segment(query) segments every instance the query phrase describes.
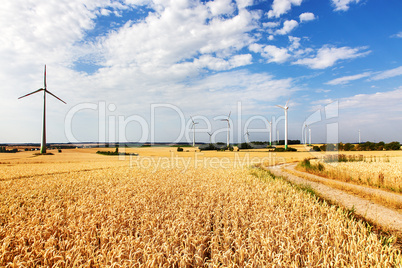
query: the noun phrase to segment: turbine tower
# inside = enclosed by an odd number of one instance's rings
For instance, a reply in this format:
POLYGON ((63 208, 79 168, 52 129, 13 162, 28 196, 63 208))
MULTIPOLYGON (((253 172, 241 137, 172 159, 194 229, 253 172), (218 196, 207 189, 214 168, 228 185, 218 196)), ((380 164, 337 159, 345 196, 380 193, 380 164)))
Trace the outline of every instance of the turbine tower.
POLYGON ((272 122, 271 122, 267 120, 268 124, 269 122, 270 128, 270 135, 269 144, 271 148, 272 145, 272 122))
POLYGON ((359 138, 359 145, 361 142, 361 133, 359 128, 358 132, 359 138))
POLYGON ((42 154, 46 153, 46 93, 50 94, 51 95, 62 102, 66 104, 66 102, 65 102, 59 98, 49 91, 47 90, 46 75, 46 66, 45 64, 44 73, 44 88, 41 88, 35 91, 20 97, 17 99, 20 99, 36 93, 42 91, 43 91, 44 100, 43 103, 43 122, 42 135, 41 148, 40 153, 42 154))
POLYGON ((228 126, 227 139, 227 146, 229 149, 230 141, 230 120, 229 122, 230 118, 231 112, 230 112, 227 118, 228 119, 221 119, 221 121, 227 121, 228 126))
POLYGON ((195 145, 195 125, 199 123, 198 122, 194 122, 194 121, 191 116, 190 117, 192 121, 193 136, 193 148, 195 145))
POLYGON ((249 138, 249 133, 248 129, 246 133, 245 134, 247 144, 248 143, 250 143, 249 138))
POLYGON ((309 144, 311 147, 311 128, 309 128, 309 144))
POLYGON ((288 103, 290 99, 289 99, 284 107, 279 105, 275 105, 278 107, 283 109, 285 114, 285 151, 288 147, 288 143, 287 145, 288 137, 288 107, 289 109, 288 103))
POLYGON ((306 122, 304 125, 304 144, 307 145, 307 130, 308 128, 306 122))
POLYGON ((279 145, 279 140, 280 142, 279 135, 279 130, 277 130, 277 145, 279 145))

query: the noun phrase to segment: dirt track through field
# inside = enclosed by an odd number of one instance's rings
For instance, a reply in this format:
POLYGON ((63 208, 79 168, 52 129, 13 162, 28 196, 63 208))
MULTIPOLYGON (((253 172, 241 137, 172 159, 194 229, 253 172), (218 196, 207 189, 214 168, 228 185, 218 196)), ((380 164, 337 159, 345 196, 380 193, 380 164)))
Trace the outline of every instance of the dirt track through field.
MULTIPOLYGON (((308 185, 317 193, 325 199, 349 209, 354 209, 355 213, 356 214, 382 227, 386 230, 390 230, 398 232, 400 235, 402 232, 402 213, 378 204, 377 204, 365 199, 328 186, 316 181, 322 181, 327 179, 318 176, 298 171, 299 174, 302 173, 303 177, 311 178, 313 181, 291 174, 284 169, 289 169, 293 171, 296 164, 288 164, 286 165, 279 165, 266 168, 269 170, 276 176, 280 176, 284 177, 291 182, 300 185, 308 185)), ((401 198, 401 196, 383 191, 362 186, 352 185, 357 187, 364 188, 372 194, 374 191, 377 194, 386 194, 396 198, 401 198)), ((352 184, 345 183, 349 186, 352 184)))

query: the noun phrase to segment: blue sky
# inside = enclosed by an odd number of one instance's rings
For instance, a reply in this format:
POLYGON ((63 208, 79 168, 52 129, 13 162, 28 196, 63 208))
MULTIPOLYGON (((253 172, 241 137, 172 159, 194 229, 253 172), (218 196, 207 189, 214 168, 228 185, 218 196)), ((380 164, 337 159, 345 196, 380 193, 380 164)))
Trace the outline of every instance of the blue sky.
POLYGON ((190 115, 197 121, 197 140, 207 142, 209 138, 207 131, 214 132, 214 141, 226 141, 225 117, 231 111, 231 142, 244 141, 244 133, 249 130, 251 140, 268 140, 266 119, 274 121, 273 140, 278 132, 283 140, 284 126, 283 111, 275 105, 284 105, 289 98, 289 139, 302 139, 303 127, 307 122, 312 131, 313 142, 340 141, 357 143, 360 128, 362 141, 402 141, 402 2, 398 0, 271 0, 267 1, 237 0, 193 1, 185 0, 157 1, 137 0, 114 1, 76 0, 43 1, 5 0, 0 11, 0 83, 0 143, 40 141, 42 119, 42 97, 39 93, 20 100, 16 99, 43 86, 43 66, 47 64, 48 89, 68 103, 66 105, 49 96, 47 100, 48 142, 101 141, 185 141, 191 138, 190 115))

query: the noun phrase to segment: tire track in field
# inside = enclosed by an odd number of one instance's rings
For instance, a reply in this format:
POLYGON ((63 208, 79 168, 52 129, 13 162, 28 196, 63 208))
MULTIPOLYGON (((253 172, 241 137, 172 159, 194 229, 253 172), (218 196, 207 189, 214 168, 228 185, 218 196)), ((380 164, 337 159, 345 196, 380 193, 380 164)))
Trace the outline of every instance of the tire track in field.
MULTIPOLYGON (((287 172, 283 168, 295 167, 295 163, 290 165, 284 165, 268 167, 264 169, 271 171, 276 176, 281 176, 293 183, 299 185, 306 185, 310 187, 322 197, 332 202, 342 206, 350 210, 354 210, 356 214, 382 227, 386 230, 390 230, 395 231, 400 234, 402 233, 402 214, 394 210, 372 202, 368 200, 345 192, 323 184, 323 183, 312 181, 292 174, 287 172)), ((312 174, 303 173, 303 175, 308 176, 312 174)))

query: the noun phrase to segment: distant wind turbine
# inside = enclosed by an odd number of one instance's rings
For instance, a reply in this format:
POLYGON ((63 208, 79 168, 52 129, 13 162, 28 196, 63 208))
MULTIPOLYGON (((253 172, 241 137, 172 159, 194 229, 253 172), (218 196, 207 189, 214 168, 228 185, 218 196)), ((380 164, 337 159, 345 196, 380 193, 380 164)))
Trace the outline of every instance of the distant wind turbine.
POLYGON ((210 137, 209 139, 209 143, 212 144, 211 138, 212 138, 213 133, 207 132, 210 137))
POLYGON ((249 138, 249 132, 247 129, 247 132, 245 134, 246 138, 246 142, 249 143, 250 143, 249 138))
POLYGON ((270 134, 269 145, 272 146, 272 122, 271 122, 267 120, 268 124, 269 122, 270 128, 270 134))
POLYGON ((361 132, 359 128, 358 132, 359 136, 359 145, 361 142, 361 132))
POLYGON ((289 109, 288 103, 290 99, 289 99, 284 107, 279 105, 275 105, 278 107, 284 109, 285 115, 285 149, 289 148, 288 147, 288 143, 287 145, 288 139, 288 114, 287 116, 288 112, 288 107, 289 109))
POLYGON ((308 130, 307 125, 305 122, 304 127, 305 127, 304 130, 304 144, 307 145, 307 128, 308 130))
POLYGON ((231 112, 230 112, 227 118, 228 119, 221 119, 221 121, 227 121, 228 126, 227 139, 227 147, 229 147, 230 143, 230 123, 229 119, 230 119, 231 112))
POLYGON ((193 118, 190 116, 192 121, 193 136, 193 148, 195 145, 195 125, 199 123, 198 122, 194 122, 193 118))
POLYGON ((279 145, 279 140, 280 142, 279 135, 279 130, 277 130, 277 145, 279 145))
POLYGON ((46 75, 46 66, 45 64, 44 73, 44 88, 41 88, 35 91, 20 97, 17 99, 20 99, 36 93, 42 91, 43 91, 44 95, 43 108, 43 124, 42 135, 41 148, 40 153, 46 153, 46 93, 50 94, 51 95, 62 102, 66 104, 66 102, 65 102, 59 98, 49 91, 47 90, 46 75))

